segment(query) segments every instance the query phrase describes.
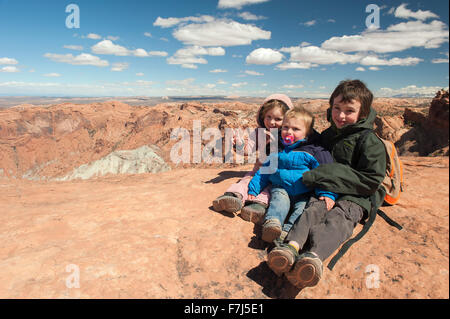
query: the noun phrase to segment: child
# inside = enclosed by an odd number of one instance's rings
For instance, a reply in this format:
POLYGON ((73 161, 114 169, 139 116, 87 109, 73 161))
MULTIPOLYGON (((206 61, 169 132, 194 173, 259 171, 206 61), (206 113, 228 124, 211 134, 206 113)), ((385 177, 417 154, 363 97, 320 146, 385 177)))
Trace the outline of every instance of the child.
MULTIPOLYGON (((282 241, 296 220, 302 213, 310 197, 311 189, 305 186, 302 181, 303 173, 325 163, 329 163, 333 161, 330 153, 317 145, 319 134, 313 129, 314 123, 314 118, 312 114, 303 108, 297 107, 288 111, 284 118, 281 131, 281 142, 284 146, 284 150, 277 154, 271 154, 263 166, 268 166, 272 160, 277 160, 278 166, 276 172, 272 174, 261 174, 260 169, 255 175, 249 185, 249 200, 256 196, 270 183, 272 184, 270 203, 262 230, 262 239, 267 242, 272 242, 281 236, 280 240, 282 241), (293 210, 287 222, 284 222, 292 206, 293 210)), ((330 210, 337 196, 332 193, 316 189, 316 194, 325 201, 330 210)))
POLYGON ((287 243, 274 248, 268 255, 268 266, 278 274, 285 273, 286 277, 292 284, 301 289, 308 286, 315 286, 320 280, 323 270, 322 261, 329 257, 337 248, 351 236, 354 228, 362 219, 366 218, 371 209, 371 202, 369 198, 374 196, 375 204, 379 208, 384 197, 384 190, 380 186, 385 175, 386 165, 386 155, 383 143, 373 134, 368 135, 363 144, 356 150, 356 145, 361 132, 367 128, 372 129, 376 114, 375 110, 371 107, 373 95, 360 80, 347 80, 340 83, 332 94, 329 101, 330 107, 327 112, 327 116, 332 125, 321 134, 322 145, 332 153, 335 163, 323 165, 303 174, 303 183, 309 188, 320 188, 339 193, 339 199, 332 210, 327 211, 325 203, 314 198, 310 200, 307 207, 286 238, 287 243), (309 241, 308 249, 299 255, 299 251, 309 241))
MULTIPOLYGON (((264 189, 260 195, 248 202, 248 184, 255 173, 262 164, 257 161, 254 166, 252 171, 246 174, 239 182, 232 185, 226 190, 225 194, 219 197, 213 201, 213 207, 215 211, 224 211, 233 213, 241 210, 241 216, 244 220, 251 221, 256 223, 262 219, 265 214, 269 202, 270 190, 269 188, 264 189)), ((259 128, 265 128, 267 131, 273 128, 280 129, 284 115, 289 109, 294 107, 289 97, 283 94, 273 94, 266 98, 257 113, 257 123, 259 128)), ((248 153, 256 149, 257 143, 249 139, 247 144, 237 135, 235 143, 237 147, 246 147, 248 153)), ((268 144, 270 140, 270 132, 266 131, 269 138, 265 139, 268 144)))

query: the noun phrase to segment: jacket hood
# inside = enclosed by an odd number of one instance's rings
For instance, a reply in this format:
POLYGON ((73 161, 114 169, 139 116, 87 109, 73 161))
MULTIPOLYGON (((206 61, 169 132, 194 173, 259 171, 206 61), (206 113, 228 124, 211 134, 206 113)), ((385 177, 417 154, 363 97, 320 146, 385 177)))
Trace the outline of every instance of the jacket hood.
POLYGON ((265 128, 264 121, 264 120, 261 116, 261 110, 263 105, 267 102, 273 100, 278 100, 286 104, 290 110, 291 109, 294 108, 293 104, 291 100, 287 95, 283 94, 272 94, 265 99, 262 104, 259 108, 256 116, 258 127, 265 128))
POLYGON ((367 117, 360 120, 354 124, 346 126, 341 129, 338 129, 332 119, 331 111, 331 107, 327 109, 327 118, 328 122, 330 122, 332 127, 337 131, 342 132, 352 132, 354 131, 368 128, 369 129, 373 129, 374 122, 376 118, 377 114, 375 110, 371 107, 369 113, 367 117))

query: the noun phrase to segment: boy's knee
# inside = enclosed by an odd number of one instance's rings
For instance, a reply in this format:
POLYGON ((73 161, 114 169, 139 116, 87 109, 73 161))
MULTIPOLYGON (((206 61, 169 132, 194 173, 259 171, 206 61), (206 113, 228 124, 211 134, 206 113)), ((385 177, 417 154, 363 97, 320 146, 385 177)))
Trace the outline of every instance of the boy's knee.
POLYGON ((287 191, 282 188, 272 188, 271 192, 271 196, 274 197, 278 196, 283 197, 289 198, 287 191))

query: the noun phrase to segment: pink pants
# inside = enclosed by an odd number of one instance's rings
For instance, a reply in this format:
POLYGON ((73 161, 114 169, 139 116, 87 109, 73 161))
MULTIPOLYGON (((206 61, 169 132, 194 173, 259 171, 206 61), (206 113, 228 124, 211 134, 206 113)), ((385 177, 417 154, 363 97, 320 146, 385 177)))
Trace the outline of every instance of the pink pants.
MULTIPOLYGON (((247 173, 240 181, 230 186, 226 191, 227 192, 237 193, 242 195, 243 204, 244 206, 245 202, 248 198, 248 185, 253 177, 255 173, 255 171, 254 171, 247 173)), ((269 203, 271 186, 269 185, 256 197, 255 201, 256 201, 262 204, 267 207, 269 203)))

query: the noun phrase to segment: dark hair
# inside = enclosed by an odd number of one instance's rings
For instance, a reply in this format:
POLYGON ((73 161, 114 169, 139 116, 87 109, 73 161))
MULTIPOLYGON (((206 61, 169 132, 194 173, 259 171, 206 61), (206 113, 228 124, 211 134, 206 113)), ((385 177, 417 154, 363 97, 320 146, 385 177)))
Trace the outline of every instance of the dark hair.
POLYGON ((269 111, 275 108, 280 108, 283 114, 284 115, 289 109, 289 107, 283 102, 279 100, 273 99, 275 100, 270 100, 264 103, 260 109, 259 118, 260 123, 259 124, 263 125, 265 116, 269 111))
POLYGON ((362 119, 367 117, 370 112, 370 108, 372 104, 373 98, 373 94, 366 86, 362 81, 358 80, 345 80, 341 81, 332 94, 329 101, 330 106, 333 106, 334 99, 340 95, 342 95, 342 102, 350 102, 355 99, 361 103, 361 107, 359 117, 358 119, 362 119))

